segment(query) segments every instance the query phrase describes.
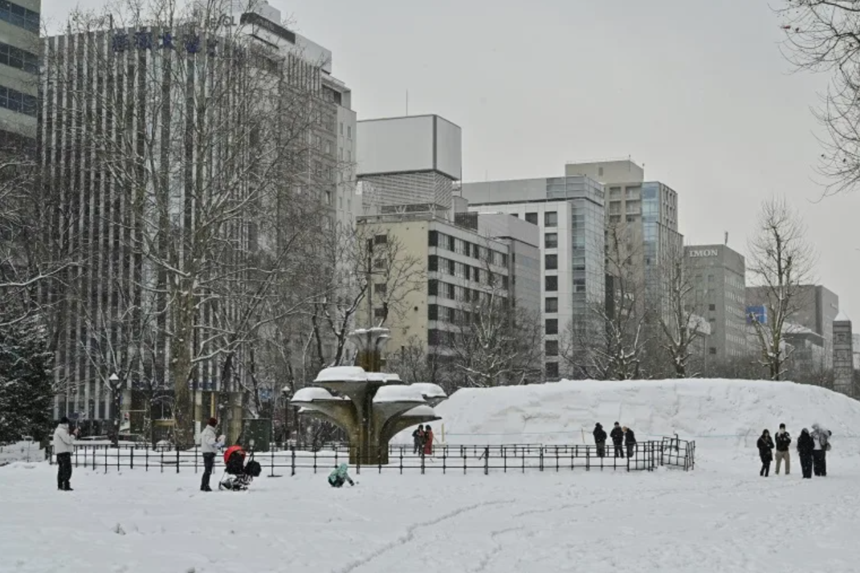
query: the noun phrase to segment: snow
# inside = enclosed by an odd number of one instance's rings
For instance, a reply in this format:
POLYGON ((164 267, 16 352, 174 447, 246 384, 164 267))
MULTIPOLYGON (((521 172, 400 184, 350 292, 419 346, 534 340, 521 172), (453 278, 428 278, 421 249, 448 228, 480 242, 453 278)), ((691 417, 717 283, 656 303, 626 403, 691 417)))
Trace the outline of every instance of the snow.
POLYGON ((31 441, 22 441, 11 444, 0 445, 0 466, 13 462, 25 461, 28 462, 41 461, 45 459, 45 452, 40 447, 39 443, 31 441))
POLYGON ((370 372, 366 374, 368 381, 377 381, 385 383, 399 383, 401 380, 398 374, 392 373, 370 372))
POLYGON ((420 391, 411 386, 405 385, 392 385, 379 388, 373 399, 374 403, 405 402, 409 402, 424 403, 424 398, 420 391))
POLYGON ((609 427, 616 420, 636 430, 639 439, 674 432, 697 440, 697 468, 693 471, 624 472, 575 470, 511 472, 441 472, 441 459, 427 459, 427 471, 365 468, 358 474, 351 468, 357 487, 332 490, 325 481, 330 468, 300 469, 295 477, 257 478, 248 493, 198 492, 199 475, 189 471, 74 469, 72 493, 55 491, 55 467, 42 463, 12 463, 0 469, 0 539, 1 569, 23 573, 59 571, 220 573, 224 571, 358 573, 398 571, 411 562, 423 573, 555 571, 670 573, 732 573, 744 571, 763 573, 855 572, 860 558, 854 525, 860 520, 860 403, 821 388, 784 383, 711 380, 640 382, 574 382, 496 389, 459 391, 435 410, 445 418, 449 443, 583 443, 597 419, 609 427), (817 421, 833 431, 827 478, 800 480, 797 456, 793 451, 791 475, 760 478, 755 440, 762 428, 785 422, 796 439, 800 427, 817 421))
POLYGON ((322 369, 315 379, 315 383, 326 382, 361 382, 366 381, 367 377, 363 368, 354 366, 339 366, 322 369))
POLYGON ((421 405, 406 412, 403 416, 406 417, 430 417, 437 416, 433 408, 427 405, 421 405))
POLYGON ((318 400, 322 401, 327 400, 341 400, 346 398, 333 396, 329 391, 323 388, 313 387, 307 387, 301 389, 296 392, 291 402, 296 404, 301 403, 306 403, 318 400))
POLYGON ((834 322, 851 322, 851 320, 847 315, 845 312, 840 310, 837 316, 834 320, 834 322))
POLYGON ((413 383, 410 387, 417 389, 426 398, 445 398, 447 395, 443 389, 439 385, 431 383, 413 383))

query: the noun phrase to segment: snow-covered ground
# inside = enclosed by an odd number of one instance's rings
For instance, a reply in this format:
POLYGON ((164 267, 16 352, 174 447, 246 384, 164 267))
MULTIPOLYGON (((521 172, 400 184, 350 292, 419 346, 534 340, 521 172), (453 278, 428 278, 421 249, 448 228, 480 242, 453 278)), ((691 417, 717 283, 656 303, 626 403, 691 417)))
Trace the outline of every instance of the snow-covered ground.
POLYGON ((215 573, 228 571, 357 573, 414 570, 424 573, 548 571, 730 573, 855 572, 860 562, 860 547, 855 543, 854 525, 860 521, 860 456, 856 455, 860 410, 852 401, 826 391, 787 384, 707 382, 698 387, 682 383, 645 383, 638 392, 624 384, 575 397, 563 385, 485 392, 482 399, 455 395, 440 411, 463 436, 503 434, 496 442, 564 441, 532 436, 530 431, 569 437, 589 427, 597 415, 609 426, 616 418, 645 434, 678 431, 684 437, 700 436, 696 471, 618 472, 590 471, 429 475, 363 472, 356 487, 332 491, 321 474, 300 473, 294 477, 258 478, 247 493, 198 492, 199 474, 75 469, 72 493, 55 491, 55 468, 43 463, 13 463, 0 469, 0 571, 40 573, 54 571, 215 573), (834 430, 828 477, 801 481, 796 453, 791 476, 759 478, 757 453, 745 435, 784 420, 794 432, 818 419, 834 430), (654 400, 651 412, 643 408, 648 400, 654 400))

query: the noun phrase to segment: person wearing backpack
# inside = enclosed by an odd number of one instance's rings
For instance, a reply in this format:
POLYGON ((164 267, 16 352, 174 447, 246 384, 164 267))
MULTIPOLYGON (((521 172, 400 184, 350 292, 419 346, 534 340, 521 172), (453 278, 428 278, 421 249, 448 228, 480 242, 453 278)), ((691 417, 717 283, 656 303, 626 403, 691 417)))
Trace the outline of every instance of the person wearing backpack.
POLYGON ((790 474, 790 454, 789 447, 792 441, 792 440, 789 434, 786 430, 784 423, 780 423, 779 429, 775 435, 775 447, 776 451, 775 456, 776 465, 775 470, 776 475, 780 474, 781 463, 785 461, 785 474, 786 476, 790 474))
POLYGON ((826 452, 830 450, 831 446, 828 439, 832 436, 832 432, 816 423, 812 425, 813 431, 810 433, 814 443, 813 458, 813 467, 815 476, 826 477, 826 452))

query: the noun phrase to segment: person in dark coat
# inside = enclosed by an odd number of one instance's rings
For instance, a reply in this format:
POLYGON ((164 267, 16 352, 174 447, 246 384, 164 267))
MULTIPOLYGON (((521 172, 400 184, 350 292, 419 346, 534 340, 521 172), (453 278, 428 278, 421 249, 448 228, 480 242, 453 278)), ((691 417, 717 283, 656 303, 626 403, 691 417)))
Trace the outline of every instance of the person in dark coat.
POLYGON ((624 436, 625 444, 628 458, 633 458, 636 444, 635 434, 631 428, 623 427, 622 431, 624 436))
POLYGON ((800 461, 802 471, 803 479, 811 479, 813 471, 813 455, 815 447, 814 440, 807 429, 803 428, 797 442, 797 449, 800 461))
POLYGON ((813 470, 816 476, 826 477, 827 473, 826 468, 826 454, 831 448, 829 440, 833 433, 816 423, 812 425, 812 431, 810 434, 813 440, 814 445, 813 458, 813 470))
POLYGON ((422 424, 412 433, 414 447, 413 450, 413 454, 417 455, 421 453, 424 447, 424 440, 425 436, 424 425, 422 424))
POLYGON ((762 463, 762 467, 760 471, 760 476, 765 477, 769 477, 769 471, 773 456, 774 443, 770 436, 769 432, 766 428, 757 442, 757 445, 762 463))
POLYGON ((621 457, 621 458, 625 457, 623 447, 624 437, 624 433, 619 423, 620 422, 615 421, 613 430, 610 432, 610 436, 613 442, 614 448, 614 453, 616 458, 621 457))
POLYGON ((607 434, 600 423, 596 423, 593 433, 595 444, 597 447, 597 455, 601 458, 605 457, 605 447, 607 436, 607 434))

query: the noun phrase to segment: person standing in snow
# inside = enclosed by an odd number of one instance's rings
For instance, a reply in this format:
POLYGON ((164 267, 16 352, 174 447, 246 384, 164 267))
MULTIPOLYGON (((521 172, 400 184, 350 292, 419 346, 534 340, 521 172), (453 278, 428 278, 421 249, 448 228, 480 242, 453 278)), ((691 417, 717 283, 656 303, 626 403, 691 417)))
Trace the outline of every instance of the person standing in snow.
POLYGON ((58 467, 57 482, 58 490, 67 491, 72 491, 70 485, 70 481, 72 474, 71 455, 74 449, 74 440, 80 430, 69 431, 69 420, 64 415, 61 419, 53 435, 52 447, 55 455, 58 467))
POLYGON ((206 492, 212 491, 209 484, 211 475, 213 471, 215 457, 219 447, 216 431, 218 420, 214 417, 209 419, 208 424, 201 433, 200 441, 201 443, 201 451, 204 462, 204 471, 201 481, 200 490, 206 492))
POLYGON ((636 441, 635 434, 632 429, 625 427, 622 429, 623 433, 627 452, 627 457, 632 459, 634 456, 636 441))
POLYGON ((830 450, 829 438, 832 436, 832 432, 822 427, 818 423, 812 425, 813 431, 810 433, 814 443, 813 460, 813 467, 815 476, 826 477, 826 452, 830 450))
POLYGON ((790 454, 789 447, 792 440, 789 434, 786 430, 784 423, 781 423, 778 431, 775 436, 775 440, 776 452, 775 456, 776 464, 775 471, 776 475, 780 474, 781 463, 785 461, 785 475, 790 475, 790 454))
POLYGON ((424 445, 424 427, 422 423, 412 434, 413 439, 414 449, 413 454, 417 455, 420 454, 423 449, 424 445))
POLYGON ((757 442, 757 445, 762 463, 762 467, 760 471, 760 476, 765 477, 769 477, 769 471, 773 456, 773 452, 774 444, 767 429, 765 429, 757 442))
POLYGON ((348 466, 346 463, 342 463, 328 476, 328 481, 331 486, 335 488, 341 488, 347 481, 352 487, 356 484, 350 477, 348 473, 348 466))
POLYGON ((600 423, 596 423, 595 428, 593 432, 593 436, 597 447, 597 455, 601 458, 605 457, 605 445, 607 437, 607 434, 600 423))
POLYGON ((424 436, 424 448, 423 452, 425 456, 433 456, 433 445, 434 435, 430 426, 428 424, 425 429, 424 436))
POLYGON ((616 458, 620 457, 624 457, 623 443, 624 439, 624 433, 618 421, 615 421, 613 430, 610 432, 610 436, 613 442, 614 446, 614 454, 616 458))
POLYGON ((807 429, 803 428, 800 436, 797 442, 797 448, 802 471, 803 479, 811 479, 813 471, 813 457, 815 445, 814 441, 807 429))

